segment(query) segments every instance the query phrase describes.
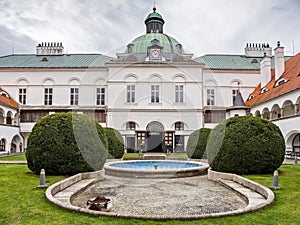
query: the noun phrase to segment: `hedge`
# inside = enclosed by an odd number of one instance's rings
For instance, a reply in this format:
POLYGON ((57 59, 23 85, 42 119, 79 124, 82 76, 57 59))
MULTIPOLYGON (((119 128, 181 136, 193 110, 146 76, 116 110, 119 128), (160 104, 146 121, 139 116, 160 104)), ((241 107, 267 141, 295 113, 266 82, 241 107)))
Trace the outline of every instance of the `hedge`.
POLYGON ((122 158, 124 153, 124 142, 120 132, 112 128, 104 128, 105 133, 108 141, 108 158, 122 158))
POLYGON ((212 131, 209 138, 207 147, 208 161, 212 169, 217 171, 241 174, 256 174, 271 173, 275 170, 280 167, 284 159, 285 149, 285 141, 279 128, 274 124, 267 120, 261 118, 249 116, 245 116, 243 117, 233 117, 222 122, 216 127, 212 131))
POLYGON ((207 141, 211 131, 211 129, 207 128, 201 128, 201 129, 194 131, 189 137, 186 149, 187 154, 189 158, 198 159, 207 158, 206 156, 206 152, 205 152, 207 144, 207 141))
POLYGON ((59 113, 46 116, 37 122, 29 136, 28 141, 26 155, 29 169, 36 174, 39 174, 41 169, 45 169, 47 174, 54 175, 70 175, 82 172, 86 172, 96 170, 100 170, 103 166, 107 157, 107 139, 101 126, 88 116, 69 112, 67 113, 59 113))

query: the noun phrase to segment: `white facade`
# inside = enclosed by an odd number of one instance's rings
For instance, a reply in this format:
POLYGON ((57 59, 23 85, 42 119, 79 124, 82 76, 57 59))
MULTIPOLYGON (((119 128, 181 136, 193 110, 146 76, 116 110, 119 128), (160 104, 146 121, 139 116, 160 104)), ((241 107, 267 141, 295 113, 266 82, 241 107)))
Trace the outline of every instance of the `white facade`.
MULTIPOLYGON (((0 57, 0 85, 15 99, 19 99, 20 109, 19 127, 12 127, 12 134, 7 138, 7 142, 11 143, 18 129, 24 138, 24 146, 27 146, 27 138, 37 120, 46 115, 58 112, 74 111, 86 114, 92 117, 103 126, 110 127, 120 131, 124 139, 127 151, 153 150, 170 151, 184 151, 189 136, 194 130, 204 127, 213 128, 220 122, 226 118, 226 110, 233 105, 235 96, 239 91, 245 99, 251 94, 262 80, 259 63, 263 58, 265 52, 268 58, 268 68, 271 69, 272 49, 268 44, 247 44, 244 55, 206 55, 192 60, 192 54, 185 53, 181 45, 173 38, 163 33, 163 19, 155 11, 147 17, 146 23, 147 29, 147 34, 140 36, 129 44, 125 52, 117 54, 115 59, 99 54, 63 54, 63 47, 61 43, 52 44, 46 43, 37 46, 35 55, 15 55, 0 57), (157 20, 161 22, 155 33, 150 29, 157 20)), ((264 105, 255 106, 250 110, 254 115, 257 110, 261 116, 266 106, 270 112, 273 105, 278 104, 283 107, 285 99, 277 99, 276 103, 268 102, 264 105)), ((280 121, 274 121, 281 129, 288 140, 291 128, 297 133, 297 121, 290 126, 280 121)), ((282 48, 278 46, 280 57, 275 59, 277 68, 284 58, 282 48)), ((289 95, 290 100, 299 107, 299 95, 295 92, 295 96, 289 95)), ((245 112, 237 111, 227 115, 231 116, 245 112)))
POLYGON ((8 104, 6 103, 14 102, 9 96, 7 92, 1 89, 0 94, 0 149, 0 154, 4 153, 7 154, 12 153, 19 152, 23 150, 23 139, 20 134, 19 127, 18 111, 17 108, 12 107, 8 104), (4 101, 1 100, 6 100, 4 101), (22 143, 21 145, 19 144, 22 143))

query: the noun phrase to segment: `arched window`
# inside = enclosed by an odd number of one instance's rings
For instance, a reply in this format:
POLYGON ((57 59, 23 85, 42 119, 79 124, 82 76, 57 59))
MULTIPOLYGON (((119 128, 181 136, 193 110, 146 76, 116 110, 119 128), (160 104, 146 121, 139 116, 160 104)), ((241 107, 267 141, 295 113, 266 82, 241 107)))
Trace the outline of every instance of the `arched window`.
POLYGON ((264 118, 269 120, 270 118, 270 113, 268 108, 264 108, 262 114, 263 118, 264 118))
POLYGON ((134 122, 127 122, 126 125, 126 130, 136 130, 136 123, 134 122))
POLYGON ((0 107, 0 124, 3 124, 4 122, 4 112, 0 107))
POLYGON ((300 134, 297 134, 294 138, 292 143, 293 151, 294 153, 298 153, 299 155, 300 151, 300 134))
POLYGON ((272 107, 271 114, 272 115, 271 119, 276 119, 281 118, 282 114, 281 116, 281 111, 280 107, 276 104, 272 107))
POLYGON ((175 125, 175 130, 184 130, 184 123, 182 122, 176 122, 175 125))
POLYGON ((12 114, 10 111, 7 113, 6 124, 7 124, 11 125, 12 123, 12 114))
POLYGON ((295 110, 294 105, 290 100, 288 100, 284 102, 283 105, 283 115, 284 117, 291 116, 295 114, 295 110))
POLYGON ((256 118, 257 117, 261 117, 260 111, 258 109, 255 113, 256 118))
POLYGON ((5 139, 1 139, 0 142, 0 151, 5 151, 6 142, 5 139))

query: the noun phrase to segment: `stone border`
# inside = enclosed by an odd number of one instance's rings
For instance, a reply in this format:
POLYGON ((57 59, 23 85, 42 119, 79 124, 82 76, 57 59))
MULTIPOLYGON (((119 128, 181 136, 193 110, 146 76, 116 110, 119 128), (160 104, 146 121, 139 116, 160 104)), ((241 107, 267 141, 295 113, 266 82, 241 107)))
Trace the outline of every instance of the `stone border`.
POLYGON ((149 161, 162 162, 171 162, 173 163, 177 161, 171 160, 129 160, 127 161, 109 162, 104 165, 104 167, 105 175, 121 177, 132 178, 148 178, 152 179, 171 178, 189 177, 192 176, 202 175, 206 174, 209 167, 210 166, 206 163, 191 161, 186 162, 184 161, 179 161, 179 163, 188 163, 197 164, 198 166, 197 167, 177 169, 152 170, 142 169, 120 168, 111 166, 112 164, 131 163, 145 162, 149 161))
MULTIPOLYGON (((265 208, 269 206, 273 203, 274 199, 274 193, 269 189, 255 182, 249 180, 240 176, 234 174, 222 173, 213 171, 209 169, 208 174, 209 180, 218 182, 222 182, 222 180, 233 181, 263 195, 266 199, 265 203, 260 204, 256 204, 247 205, 245 208, 232 211, 217 213, 206 214, 185 216, 154 216, 132 215, 126 215, 122 214, 91 210, 84 208, 72 205, 70 199, 76 194, 77 194, 103 178, 100 174, 100 172, 95 172, 78 174, 54 184, 49 187, 46 191, 46 197, 49 202, 61 208, 76 212, 97 216, 123 217, 124 218, 146 219, 157 220, 163 220, 178 219, 182 220, 191 219, 196 219, 228 216, 237 215, 250 212, 256 211, 265 208), (92 181, 87 185, 83 186, 75 190, 71 188, 73 191, 65 201, 61 201, 54 197, 54 195, 77 183, 88 178, 92 181)), ((248 200, 248 203, 250 202, 248 196, 245 195, 237 190, 234 191, 238 192, 248 200)), ((222 185, 228 186, 225 181, 222 185)))
POLYGON ((243 193, 237 190, 234 190, 237 192, 248 200, 248 205, 244 208, 240 210, 232 211, 235 214, 231 214, 234 215, 244 213, 257 211, 261 209, 263 209, 272 205, 275 199, 275 196, 272 190, 260 184, 240 176, 235 174, 218 172, 210 169, 208 171, 208 179, 214 181, 219 182, 226 187, 230 189, 232 189, 232 187, 228 186, 224 181, 226 180, 233 181, 251 190, 260 194, 265 197, 266 201, 264 203, 260 204, 253 204, 253 202, 250 204, 250 201, 247 196, 243 193))

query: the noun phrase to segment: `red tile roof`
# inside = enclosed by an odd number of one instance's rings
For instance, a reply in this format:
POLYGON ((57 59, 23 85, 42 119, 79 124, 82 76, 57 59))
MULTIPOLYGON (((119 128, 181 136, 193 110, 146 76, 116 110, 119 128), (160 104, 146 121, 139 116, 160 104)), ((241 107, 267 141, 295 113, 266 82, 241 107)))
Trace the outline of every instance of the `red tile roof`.
POLYGON ((252 107, 260 104, 267 101, 275 98, 279 96, 295 90, 300 88, 300 53, 297 54, 285 62, 285 70, 278 80, 283 79, 287 81, 279 86, 275 86, 276 83, 275 78, 275 73, 274 68, 271 72, 271 81, 265 86, 268 91, 264 93, 260 94, 262 89, 260 84, 257 86, 250 96, 252 95, 253 97, 248 99, 245 104, 248 106, 252 107))
MULTIPOLYGON (((8 96, 8 97, 6 96, 0 95, 0 104, 2 104, 13 108, 18 109, 19 107, 18 103, 8 96)), ((0 86, 0 92, 4 91, 5 92, 0 86)))

